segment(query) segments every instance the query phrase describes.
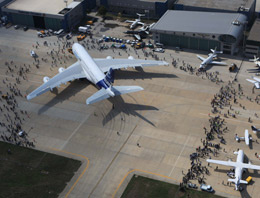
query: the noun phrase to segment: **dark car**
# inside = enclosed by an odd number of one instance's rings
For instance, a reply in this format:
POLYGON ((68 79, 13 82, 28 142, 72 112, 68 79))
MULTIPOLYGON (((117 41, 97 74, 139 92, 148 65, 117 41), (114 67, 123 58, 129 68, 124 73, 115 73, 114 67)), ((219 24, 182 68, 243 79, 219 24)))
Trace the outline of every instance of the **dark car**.
POLYGON ((25 25, 23 28, 24 31, 27 31, 28 29, 27 25, 26 27, 25 25))

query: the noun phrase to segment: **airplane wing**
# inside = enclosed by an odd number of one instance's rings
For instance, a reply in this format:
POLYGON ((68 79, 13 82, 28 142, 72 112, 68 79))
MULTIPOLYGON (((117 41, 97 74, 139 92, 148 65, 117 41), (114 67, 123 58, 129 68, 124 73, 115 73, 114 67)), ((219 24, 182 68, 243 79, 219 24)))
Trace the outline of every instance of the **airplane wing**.
POLYGON ((259 82, 260 82, 260 79, 256 77, 253 77, 253 79, 259 82))
POLYGON ((249 164, 243 163, 242 167, 243 165, 243 168, 249 169, 260 170, 260 166, 256 165, 249 164))
POLYGON ((206 161, 210 163, 211 163, 227 166, 236 167, 237 163, 232 161, 225 161, 217 160, 207 159, 206 161))
POLYGON ((124 21, 127 23, 132 23, 136 21, 134 21, 128 20, 124 21))
POLYGON ((228 65, 224 62, 212 61, 211 60, 210 64, 223 65, 228 65))
POLYGON ((168 65, 168 63, 164 61, 147 60, 135 59, 94 59, 95 62, 102 71, 105 72, 109 71, 110 68, 115 69, 125 68, 132 67, 138 67, 153 66, 157 66, 168 65))
POLYGON ((245 137, 244 137, 246 145, 249 145, 249 134, 247 128, 245 131, 245 137))
POLYGON ((205 60, 206 59, 198 55, 196 56, 202 61, 203 61, 205 60))
POLYGON ((47 82, 43 84, 28 95, 27 98, 29 100, 46 92, 60 85, 72 80, 82 78, 86 78, 86 76, 79 62, 76 62, 62 72, 56 75, 47 82))
POLYGON ((145 24, 141 22, 138 22, 139 25, 143 25, 144 27, 145 24))

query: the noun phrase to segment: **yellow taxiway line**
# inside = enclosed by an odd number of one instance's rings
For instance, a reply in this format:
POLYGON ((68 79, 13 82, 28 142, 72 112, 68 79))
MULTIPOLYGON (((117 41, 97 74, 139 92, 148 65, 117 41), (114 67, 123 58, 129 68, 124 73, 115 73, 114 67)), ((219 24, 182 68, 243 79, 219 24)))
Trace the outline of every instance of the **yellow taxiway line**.
POLYGON ((52 148, 50 149, 56 151, 61 152, 72 155, 83 158, 87 161, 87 164, 85 168, 81 173, 80 175, 74 183, 68 192, 66 193, 65 198, 67 198, 70 194, 76 185, 79 181, 82 176, 83 176, 87 169, 88 169, 89 165, 90 162, 88 158, 82 155, 69 152, 61 150, 54 148, 52 148))
MULTIPOLYGON (((162 177, 173 180, 177 182, 179 182, 176 179, 163 175, 156 173, 151 172, 138 169, 134 169, 130 171, 123 177, 123 178, 117 187, 112 196, 112 198, 115 198, 115 196, 121 186, 124 181, 128 176, 131 173, 136 171, 137 172, 141 172, 154 175, 162 177)), ((234 195, 238 197, 240 197, 236 195, 236 194, 223 191, 219 190, 219 191, 227 194, 234 195)))

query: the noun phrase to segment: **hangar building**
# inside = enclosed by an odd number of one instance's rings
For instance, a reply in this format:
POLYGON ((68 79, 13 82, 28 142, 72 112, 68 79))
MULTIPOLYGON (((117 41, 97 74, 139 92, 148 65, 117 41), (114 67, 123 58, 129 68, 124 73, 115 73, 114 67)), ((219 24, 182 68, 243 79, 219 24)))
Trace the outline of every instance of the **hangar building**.
POLYGON ((259 55, 260 57, 260 19, 257 19, 253 25, 253 27, 251 29, 248 37, 246 43, 245 55, 248 57, 253 57, 254 55, 258 57, 259 55))
POLYGON ((231 1, 231 0, 227 1, 221 0, 176 0, 174 4, 174 9, 176 10, 197 11, 218 12, 236 13, 240 13, 246 15, 249 21, 253 20, 254 18, 256 4, 256 0, 235 0, 231 1))
POLYGON ((44 29, 51 29, 56 30, 60 29, 69 30, 79 23, 85 16, 86 12, 86 0, 68 0, 67 5, 65 4, 63 0, 14 0, 3 7, 2 8, 3 15, 7 15, 8 19, 14 24, 25 25, 31 27, 39 28, 44 29))
POLYGON ((151 30, 153 34, 153 40, 157 43, 162 43, 167 46, 172 46, 191 49, 208 51, 213 48, 217 47, 218 50, 222 50, 224 53, 233 55, 234 53, 238 51, 237 47, 243 37, 244 24, 247 18, 245 15, 237 13, 200 12, 186 11, 178 11, 168 10, 152 28, 151 30))
POLYGON ((13 0, 0 0, 0 16, 2 16, 2 13, 1 8, 8 3, 12 1, 13 0))
POLYGON ((106 7, 107 7, 110 12, 117 12, 115 13, 121 12, 122 14, 127 15, 136 16, 136 13, 141 13, 141 14, 145 13, 147 18, 160 18, 167 10, 173 6, 173 4, 174 0, 97 0, 97 4, 98 6, 102 5, 106 7))

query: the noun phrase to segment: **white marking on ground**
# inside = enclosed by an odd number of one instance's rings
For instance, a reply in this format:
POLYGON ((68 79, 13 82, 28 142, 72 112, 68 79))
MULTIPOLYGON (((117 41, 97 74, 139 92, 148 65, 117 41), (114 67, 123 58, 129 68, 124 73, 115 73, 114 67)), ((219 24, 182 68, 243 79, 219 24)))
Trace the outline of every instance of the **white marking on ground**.
POLYGON ((189 138, 187 138, 185 143, 176 161, 175 162, 175 163, 169 175, 168 174, 169 178, 172 173, 178 161, 186 146, 190 137, 190 133, 188 137, 189 138))

